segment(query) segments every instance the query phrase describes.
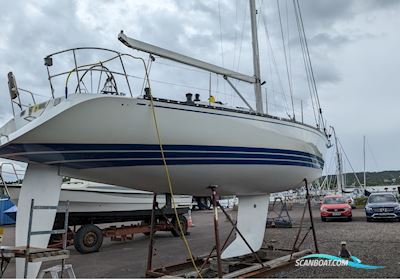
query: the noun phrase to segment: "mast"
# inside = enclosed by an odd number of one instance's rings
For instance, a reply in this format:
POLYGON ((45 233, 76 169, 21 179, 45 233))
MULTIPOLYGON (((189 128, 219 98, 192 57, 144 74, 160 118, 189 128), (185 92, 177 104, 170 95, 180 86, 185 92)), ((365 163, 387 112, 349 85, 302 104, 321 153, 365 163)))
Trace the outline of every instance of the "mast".
POLYGON ((336 152, 337 162, 337 189, 340 194, 343 190, 343 177, 342 164, 342 160, 341 155, 339 149, 337 136, 335 131, 333 127, 332 127, 335 139, 336 152))
POLYGON ((363 173, 364 179, 363 177, 364 183, 364 188, 366 188, 366 161, 365 150, 366 142, 366 138, 367 137, 363 136, 363 173))
POLYGON ((255 0, 249 0, 250 8, 251 23, 252 37, 253 60, 254 74, 255 81, 254 86, 255 95, 256 103, 256 110, 257 112, 262 113, 263 112, 261 84, 259 53, 258 39, 257 26, 256 16, 257 12, 256 7, 255 0))

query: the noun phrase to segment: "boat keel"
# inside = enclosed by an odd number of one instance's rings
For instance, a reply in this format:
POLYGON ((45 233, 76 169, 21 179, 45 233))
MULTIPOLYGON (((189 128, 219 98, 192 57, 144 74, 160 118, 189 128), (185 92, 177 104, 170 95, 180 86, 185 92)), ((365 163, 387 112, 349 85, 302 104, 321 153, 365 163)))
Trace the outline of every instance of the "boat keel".
MULTIPOLYGON (((15 242, 15 246, 26 246, 27 242, 31 200, 34 199, 35 205, 52 206, 58 205, 62 181, 62 176, 60 176, 57 167, 35 164, 29 164, 24 178, 19 197, 16 223, 15 242)), ((33 212, 32 227, 32 231, 47 231, 52 230, 56 212, 56 210, 37 210, 33 212)), ((50 234, 38 235, 31 236, 30 247, 46 248, 49 242, 50 234)), ((41 263, 29 263, 28 267, 27 278, 36 278, 40 269, 41 263)), ((24 272, 25 260, 20 258, 16 260, 16 278, 24 278, 24 272)))
MULTIPOLYGON (((269 195, 254 195, 252 196, 239 196, 239 201, 237 221, 237 228, 241 233, 254 252, 258 251, 261 247, 263 242, 266 226, 269 201, 269 195)), ((252 253, 251 249, 247 246, 245 242, 239 234, 236 234, 236 238, 223 252, 221 256, 222 259, 230 258, 252 253)))

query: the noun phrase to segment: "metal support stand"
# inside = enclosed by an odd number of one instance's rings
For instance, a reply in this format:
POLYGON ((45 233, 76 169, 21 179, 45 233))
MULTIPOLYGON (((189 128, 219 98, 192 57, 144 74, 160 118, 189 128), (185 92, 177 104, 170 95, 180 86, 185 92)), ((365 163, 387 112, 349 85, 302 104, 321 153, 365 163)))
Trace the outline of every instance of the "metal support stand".
POLYGON ((172 202, 172 198, 170 193, 166 193, 165 196, 165 201, 166 199, 165 206, 166 208, 170 208, 172 209, 173 207, 172 202))
POLYGON ((150 239, 148 251, 147 267, 147 271, 153 270, 152 269, 152 261, 153 253, 154 237, 155 219, 155 211, 157 207, 157 203, 156 199, 157 195, 155 192, 153 196, 153 201, 151 217, 151 222, 150 239))
MULTIPOLYGON (((153 278, 160 274, 157 271, 153 269, 152 263, 153 263, 155 235, 156 231, 170 231, 176 236, 178 236, 174 233, 179 233, 179 236, 181 236, 180 227, 176 224, 180 221, 175 221, 176 217, 174 211, 172 203, 172 198, 171 194, 166 194, 166 204, 164 207, 160 208, 157 201, 157 194, 154 194, 153 199, 153 203, 151 215, 149 235, 150 239, 149 245, 148 247, 147 264, 145 276, 153 278), (171 210, 173 214, 173 218, 171 218, 171 210)), ((184 208, 177 208, 178 218, 187 213, 184 208)), ((188 235, 187 229, 185 226, 184 230, 184 234, 188 235)))
MULTIPOLYGON (((63 250, 66 250, 68 242, 68 230, 69 212, 69 207, 70 203, 71 202, 67 201, 66 210, 64 218, 64 227, 65 233, 64 233, 62 238, 63 242, 63 250)), ((65 267, 65 259, 62 259, 61 270, 61 276, 59 277, 63 278, 63 275, 65 267)), ((72 264, 71 267, 70 265, 72 272, 72 264)))
POLYGON ((212 190, 212 200, 213 204, 214 220, 214 231, 216 244, 215 249, 216 247, 217 260, 217 264, 218 278, 222 278, 223 274, 222 275, 221 255, 221 251, 219 234, 218 221, 218 216, 217 199, 216 186, 212 186, 208 187, 212 190))
POLYGON ((11 259, 10 258, 6 258, 2 252, 1 253, 1 257, 0 274, 0 278, 3 278, 3 275, 6 270, 11 259))
MULTIPOLYGON (((204 261, 199 270, 200 273, 200 275, 202 271, 216 249, 216 246, 214 246, 210 252, 207 257, 204 261)), ((233 226, 228 236, 224 242, 223 247, 222 245, 221 252, 224 248, 225 250, 226 245, 228 242, 228 241, 232 235, 235 229, 233 226)))
MULTIPOLYGON (((262 276, 276 268, 285 266, 294 262, 292 260, 311 253, 311 250, 307 250, 295 252, 297 242, 301 233, 299 231, 292 253, 283 257, 274 260, 262 261, 259 255, 254 250, 237 227, 237 222, 234 222, 230 216, 220 204, 217 199, 217 186, 210 186, 212 193, 212 197, 214 221, 215 244, 208 255, 198 257, 195 261, 199 268, 200 276, 202 271, 206 270, 206 275, 214 275, 216 271, 219 278, 247 277, 262 276), (253 255, 253 258, 246 257, 245 259, 241 258, 233 258, 225 262, 221 258, 222 251, 229 241, 234 231, 240 236, 253 255), (231 231, 221 247, 219 232, 218 206, 232 226, 231 231), (231 266, 239 264, 244 267, 224 275, 224 268, 227 272, 231 266), (211 263, 209 260, 213 258, 211 263)), ((151 265, 152 249, 153 244, 151 240, 149 247, 149 251, 148 270, 145 276, 154 278, 163 277, 169 278, 173 277, 194 278, 199 275, 199 272, 193 270, 193 265, 188 259, 186 262, 160 268, 153 270, 151 265)), ((303 223, 303 219, 308 206, 311 211, 311 204, 307 203, 304 208, 301 226, 303 223)), ((301 240, 300 246, 304 241, 308 233, 301 240)), ((156 203, 154 203, 153 210, 157 210, 156 203)), ((309 232, 314 226, 313 222, 309 232)), ((309 202, 311 197, 308 195, 309 202)))
MULTIPOLYGON (((291 228, 292 226, 292 220, 289 214, 287 204, 281 197, 275 197, 272 207, 272 209, 270 212, 276 213, 277 217, 268 218, 267 221, 267 227, 287 228, 291 228), (281 208, 277 211, 276 209, 277 207, 281 208)), ((269 217, 272 213, 268 213, 269 217)))
POLYGON ((209 187, 212 191, 212 197, 214 217, 214 228, 215 240, 216 244, 211 251, 206 260, 203 264, 201 268, 202 269, 211 256, 214 251, 216 251, 217 263, 217 268, 218 278, 222 278, 223 274, 222 272, 222 268, 221 251, 226 245, 230 237, 234 231, 242 238, 245 243, 252 253, 255 258, 261 265, 263 267, 263 263, 257 254, 252 248, 240 231, 237 227, 237 222, 236 224, 225 210, 219 203, 217 200, 217 194, 216 190, 217 186, 211 186, 209 187), (232 229, 224 243, 221 249, 220 242, 219 234, 218 219, 218 207, 219 207, 228 220, 232 224, 232 229))
POLYGON ((315 252, 318 253, 320 253, 319 252, 316 235, 314 224, 312 211, 311 204, 311 197, 309 193, 309 191, 307 179, 304 179, 305 184, 306 188, 307 201, 309 212, 311 223, 311 228, 313 236, 314 244, 315 248, 315 252))
POLYGON ((290 262, 292 259, 292 257, 295 252, 299 251, 299 247, 303 244, 310 231, 312 232, 315 250, 316 253, 319 253, 315 229, 311 205, 311 197, 309 193, 308 183, 307 179, 304 179, 305 186, 306 190, 306 203, 304 207, 300 223, 299 229, 295 239, 290 257, 290 262), (310 220, 311 225, 310 226, 308 230, 298 245, 297 244, 298 241, 302 230, 303 229, 303 225, 305 213, 307 208, 308 208, 310 220))

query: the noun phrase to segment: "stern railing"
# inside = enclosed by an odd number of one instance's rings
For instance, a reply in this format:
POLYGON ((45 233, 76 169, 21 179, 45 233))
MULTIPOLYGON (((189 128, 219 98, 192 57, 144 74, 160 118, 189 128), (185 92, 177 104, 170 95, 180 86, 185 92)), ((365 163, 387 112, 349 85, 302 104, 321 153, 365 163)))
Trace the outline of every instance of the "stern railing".
POLYGON ((138 78, 146 80, 147 78, 145 61, 140 57, 136 57, 132 55, 105 48, 89 47, 82 47, 69 49, 54 53, 49 55, 44 58, 44 63, 47 69, 48 79, 51 91, 52 98, 55 98, 55 86, 54 82, 56 78, 65 77, 64 92, 66 99, 71 93, 86 93, 103 94, 120 95, 124 96, 128 94, 132 97, 134 96, 132 84, 129 78, 138 78), (125 58, 129 58, 133 60, 139 60, 143 63, 145 74, 141 77, 127 74, 125 58), (83 63, 81 64, 77 54, 85 51, 92 52, 101 52, 106 53, 108 57, 96 62, 83 63), (52 71, 56 57, 65 54, 69 55, 73 65, 68 70, 56 71, 52 71), (121 89, 120 85, 121 80, 117 78, 123 78, 127 92, 125 94, 121 89), (75 78, 75 84, 72 91, 70 92, 73 75, 75 78), (97 78, 93 76, 97 74, 97 78), (120 68, 117 70, 114 68, 120 68))

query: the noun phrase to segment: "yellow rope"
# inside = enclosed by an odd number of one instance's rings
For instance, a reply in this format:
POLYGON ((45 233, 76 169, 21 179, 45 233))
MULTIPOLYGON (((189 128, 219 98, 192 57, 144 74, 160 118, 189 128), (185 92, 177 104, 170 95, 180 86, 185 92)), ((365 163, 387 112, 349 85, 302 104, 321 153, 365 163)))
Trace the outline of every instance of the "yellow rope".
POLYGON ((151 92, 150 93, 150 100, 152 111, 155 127, 158 141, 160 148, 163 164, 165 171, 172 200, 175 217, 176 218, 180 233, 181 237, 183 240, 186 248, 189 254, 192 264, 196 271, 199 277, 202 278, 202 276, 196 264, 191 250, 182 228, 181 222, 178 214, 174 196, 173 192, 173 188, 169 171, 163 147, 159 130, 158 125, 153 99, 151 92))
MULTIPOLYGON (((162 157, 163 164, 165 171, 172 200, 175 217, 178 225, 181 237, 183 240, 186 248, 189 254, 192 264, 196 271, 199 277, 202 278, 202 276, 196 264, 191 250, 187 240, 183 231, 182 225, 178 214, 174 196, 172 183, 163 147, 159 130, 158 125, 153 99, 151 92, 150 93, 150 100, 152 111, 153 118, 155 126, 158 141, 160 148, 160 150, 162 157)), ((142 58, 129 55, 127 55, 135 59, 140 59, 144 65, 145 71, 145 77, 147 80, 150 89, 150 81, 147 68, 145 61, 142 58)), ((77 67, 79 68, 87 66, 98 65, 104 63, 100 61, 99 63, 89 64, 77 67)), ((70 75, 77 69, 75 68, 68 73, 66 81, 66 86, 70 75)), ((115 58, 109 59, 111 60, 115 58)))

